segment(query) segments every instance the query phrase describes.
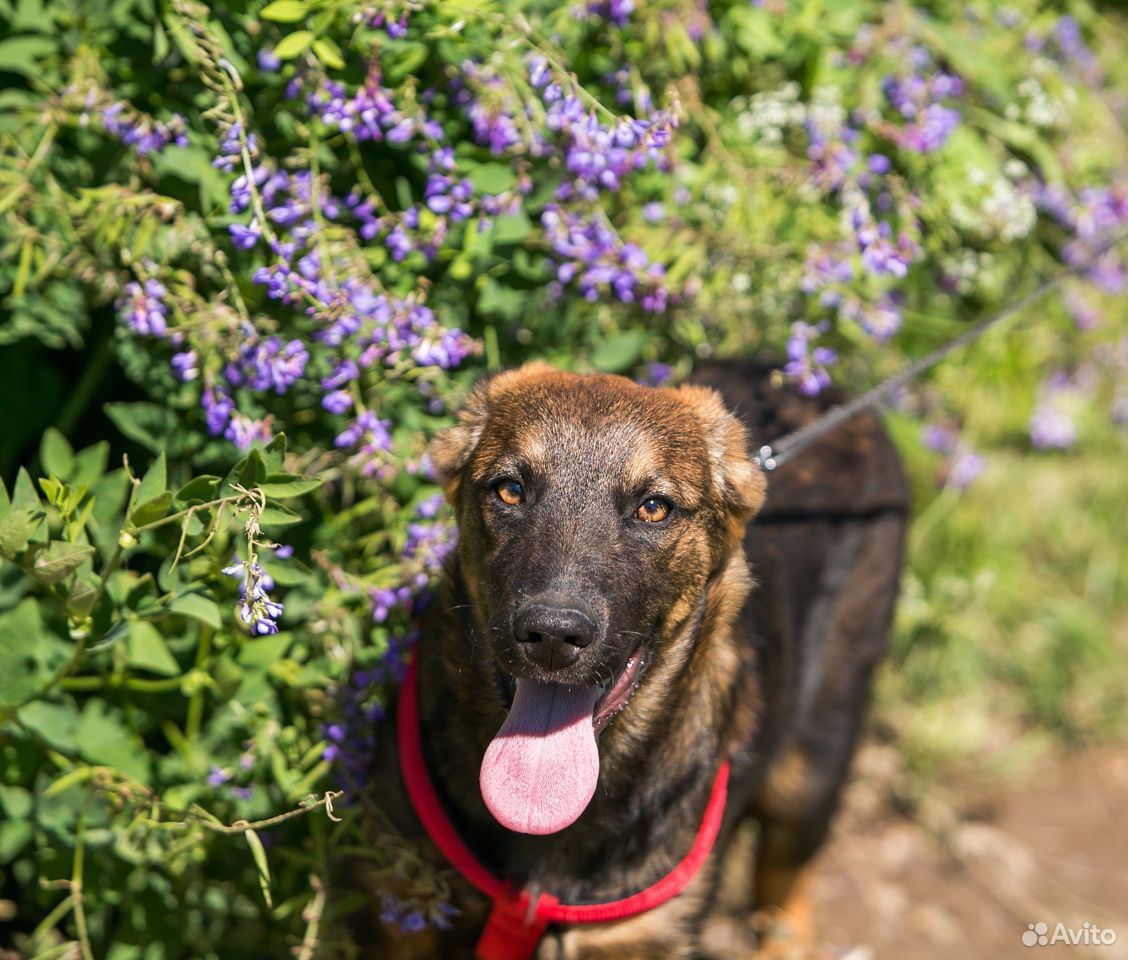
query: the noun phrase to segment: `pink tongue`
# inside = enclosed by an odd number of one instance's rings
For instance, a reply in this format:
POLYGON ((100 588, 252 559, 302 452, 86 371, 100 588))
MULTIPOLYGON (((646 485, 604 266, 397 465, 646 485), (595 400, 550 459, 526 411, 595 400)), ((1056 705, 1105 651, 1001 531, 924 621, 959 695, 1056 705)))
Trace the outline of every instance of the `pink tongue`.
POLYGON ((599 759, 593 724, 593 708, 601 692, 598 687, 571 687, 528 680, 518 680, 513 705, 502 727, 487 748, 480 769, 480 788, 485 804, 500 824, 515 832, 542 835, 558 832, 573 823, 588 805, 594 793, 599 775, 599 759))

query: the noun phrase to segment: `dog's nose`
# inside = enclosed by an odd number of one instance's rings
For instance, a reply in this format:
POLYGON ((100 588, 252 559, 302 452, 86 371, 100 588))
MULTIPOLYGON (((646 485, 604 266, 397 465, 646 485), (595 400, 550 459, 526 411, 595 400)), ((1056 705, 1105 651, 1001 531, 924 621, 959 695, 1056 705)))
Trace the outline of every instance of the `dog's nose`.
POLYGON ((575 662, 583 649, 596 638, 597 628, 593 619, 581 609, 541 603, 526 605, 518 613, 514 622, 514 634, 530 658, 543 667, 550 670, 565 667, 575 662))

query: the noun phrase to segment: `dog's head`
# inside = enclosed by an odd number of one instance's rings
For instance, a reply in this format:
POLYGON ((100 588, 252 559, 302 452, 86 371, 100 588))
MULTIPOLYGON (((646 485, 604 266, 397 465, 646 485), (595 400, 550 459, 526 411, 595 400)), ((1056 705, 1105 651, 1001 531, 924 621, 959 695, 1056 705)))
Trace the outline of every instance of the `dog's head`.
POLYGON ((703 387, 648 388, 617 376, 576 376, 536 362, 479 383, 462 411, 459 424, 437 436, 430 450, 436 473, 456 511, 460 532, 459 565, 480 635, 487 643, 500 678, 519 694, 510 718, 523 700, 521 689, 540 691, 533 707, 560 726, 564 712, 590 710, 595 733, 628 702, 658 644, 697 614, 711 573, 738 547, 745 525, 763 500, 764 481, 747 453, 745 432, 714 391, 703 387), (565 691, 587 690, 587 705, 548 706, 545 697, 566 700, 565 691))

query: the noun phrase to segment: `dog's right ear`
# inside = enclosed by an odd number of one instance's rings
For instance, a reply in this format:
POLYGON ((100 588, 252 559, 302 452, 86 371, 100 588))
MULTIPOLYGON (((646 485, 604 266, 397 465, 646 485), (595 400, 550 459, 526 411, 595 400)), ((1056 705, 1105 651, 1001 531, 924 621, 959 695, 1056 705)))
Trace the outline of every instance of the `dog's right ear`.
POLYGON ((479 440, 488 418, 488 403, 491 378, 487 377, 477 382, 460 411, 457 424, 438 433, 429 444, 427 452, 434 470, 435 478, 442 488, 448 501, 454 503, 462 474, 479 440))

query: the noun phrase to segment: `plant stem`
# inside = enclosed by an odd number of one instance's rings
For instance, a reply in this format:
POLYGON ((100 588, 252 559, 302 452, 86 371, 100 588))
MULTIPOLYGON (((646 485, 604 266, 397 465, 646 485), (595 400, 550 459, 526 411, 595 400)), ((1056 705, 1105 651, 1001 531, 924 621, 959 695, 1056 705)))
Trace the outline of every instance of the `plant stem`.
MULTIPOLYGON (((201 728, 205 690, 202 684, 192 695, 189 703, 186 721, 185 732, 186 739, 195 744, 201 728)), ((209 660, 213 628, 201 623, 200 630, 200 638, 197 649, 196 669, 203 672, 208 658, 209 660)))
POLYGON ((83 960, 94 960, 90 942, 85 909, 83 883, 85 818, 90 796, 88 792, 80 811, 76 830, 75 851, 72 868, 71 887, 74 898, 74 913, 79 942, 79 946, 83 960))

